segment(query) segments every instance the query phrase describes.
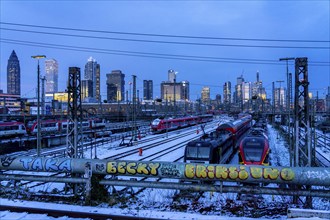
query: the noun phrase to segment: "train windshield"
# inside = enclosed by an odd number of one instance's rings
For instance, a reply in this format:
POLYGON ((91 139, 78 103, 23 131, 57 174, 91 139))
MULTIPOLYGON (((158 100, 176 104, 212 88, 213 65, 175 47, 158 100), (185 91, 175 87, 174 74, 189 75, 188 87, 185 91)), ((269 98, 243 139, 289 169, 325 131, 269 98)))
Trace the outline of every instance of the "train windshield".
POLYGON ((209 160, 210 151, 210 147, 208 146, 187 146, 186 153, 186 158, 193 159, 204 159, 209 160))
POLYGON ((254 139, 250 139, 244 142, 243 147, 244 154, 246 161, 253 162, 261 161, 264 149, 264 142, 260 140, 254 139))
POLYGON ((156 120, 152 121, 152 125, 158 125, 161 120, 159 119, 154 119, 156 120))

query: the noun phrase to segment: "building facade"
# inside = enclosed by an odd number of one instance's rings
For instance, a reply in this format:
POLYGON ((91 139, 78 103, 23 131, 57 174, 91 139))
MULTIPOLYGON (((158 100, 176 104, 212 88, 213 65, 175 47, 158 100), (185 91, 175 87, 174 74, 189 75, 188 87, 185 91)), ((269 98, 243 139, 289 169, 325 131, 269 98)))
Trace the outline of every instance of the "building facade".
MULTIPOLYGON (((96 61, 96 60, 91 57, 90 57, 85 65, 84 79, 92 81, 93 84, 92 89, 93 90, 88 90, 88 94, 86 94, 88 98, 97 102, 101 101, 100 92, 100 66, 96 61)), ((87 87, 83 90, 87 91, 87 87)))
POLYGON ((208 87, 203 87, 202 91, 201 92, 201 99, 202 103, 206 104, 210 104, 210 88, 208 87))
POLYGON ((325 107, 327 112, 329 112, 330 114, 330 86, 328 86, 328 92, 325 99, 326 101, 325 100, 326 104, 325 105, 327 106, 325 107))
POLYGON ((17 56, 14 50, 13 50, 8 60, 7 71, 7 92, 8 94, 17 95, 21 95, 21 89, 20 82, 21 84, 20 68, 20 64, 17 56))
POLYGON ((231 82, 228 81, 227 83, 226 81, 223 87, 223 101, 225 105, 230 105, 231 103, 231 82))
POLYGON ((168 82, 174 83, 176 79, 176 72, 174 70, 170 69, 169 71, 168 69, 168 82))
POLYGON ((107 100, 108 102, 123 101, 125 100, 125 74, 122 73, 121 70, 113 70, 112 72, 106 75, 107 77, 107 82, 106 80, 107 88, 107 100))
POLYGON ((153 81, 151 80, 143 80, 143 99, 146 100, 152 100, 153 98, 153 81))
POLYGON ((189 82, 185 80, 186 81, 182 81, 181 84, 182 84, 181 88, 182 92, 181 91, 182 96, 181 96, 183 100, 188 101, 190 100, 190 84, 189 82))
POLYGON ((242 75, 239 77, 237 77, 237 82, 235 86, 235 92, 234 99, 234 103, 240 105, 238 106, 242 105, 243 101, 242 94, 242 84, 244 81, 244 79, 242 75))
POLYGON ((83 102, 88 102, 93 101, 89 99, 93 99, 91 95, 90 97, 90 94, 93 93, 93 81, 91 80, 82 80, 81 83, 81 97, 83 102))
POLYGON ((58 62, 54 59, 50 59, 45 61, 45 67, 46 85, 46 93, 57 93, 58 91, 58 62))
POLYGON ((0 114, 13 114, 17 115, 22 114, 22 110, 24 110, 25 106, 26 99, 23 99, 19 96, 21 95, 6 94, 0 93, 0 114))
POLYGON ((176 100, 176 101, 183 100, 188 101, 189 99, 189 82, 187 81, 183 81, 181 82, 176 83, 166 82, 162 82, 161 85, 161 99, 166 100, 169 102, 176 100))
POLYGON ((274 95, 276 96, 274 97, 275 103, 274 101, 275 105, 275 110, 282 110, 286 107, 285 103, 286 99, 284 98, 286 98, 285 93, 286 95, 286 90, 282 87, 278 88, 275 88, 274 95))

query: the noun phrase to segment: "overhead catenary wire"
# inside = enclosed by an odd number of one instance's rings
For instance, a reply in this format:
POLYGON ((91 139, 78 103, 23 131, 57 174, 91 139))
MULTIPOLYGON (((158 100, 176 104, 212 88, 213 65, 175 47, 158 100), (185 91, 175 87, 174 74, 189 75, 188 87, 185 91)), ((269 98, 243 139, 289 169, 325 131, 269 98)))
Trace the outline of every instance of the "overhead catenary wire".
MULTIPOLYGON (((124 56, 145 57, 152 58, 173 59, 177 60, 198 61, 212 62, 229 63, 234 63, 255 64, 281 65, 285 65, 284 64, 275 60, 250 59, 242 58, 226 58, 220 57, 202 56, 184 55, 174 54, 152 53, 132 51, 104 49, 88 47, 84 47, 68 45, 56 44, 43 43, 37 42, 16 40, 14 39, 0 38, 0 42, 4 43, 21 45, 30 46, 35 46, 47 48, 61 49, 66 50, 88 52, 92 52, 105 54, 120 55, 124 56)), ((329 62, 310 62, 310 65, 317 66, 329 66, 329 62)))
POLYGON ((109 40, 124 41, 134 42, 149 43, 170 44, 179 45, 204 46, 228 47, 232 47, 253 48, 261 48, 284 49, 330 49, 330 47, 328 46, 292 46, 284 45, 286 46, 272 45, 254 45, 240 44, 206 43, 193 42, 175 41, 152 40, 141 39, 123 38, 112 37, 98 36, 87 35, 73 34, 62 33, 52 32, 39 31, 29 30, 17 29, 0 27, 1 30, 19 32, 50 35, 72 37, 84 38, 97 39, 109 40))
POLYGON ((213 40, 221 40, 244 41, 261 41, 266 42, 264 41, 275 42, 303 42, 308 43, 306 42, 313 43, 329 43, 330 41, 330 40, 312 40, 290 39, 278 39, 246 38, 224 37, 218 37, 202 36, 180 35, 158 34, 145 33, 127 32, 114 31, 98 30, 89 29, 73 28, 62 27, 52 26, 37 25, 27 24, 16 23, 6 22, 0 22, 0 24, 15 26, 30 27, 48 29, 64 30, 68 31, 72 31, 87 32, 112 34, 127 35, 144 36, 155 37, 178 38, 196 39, 213 40))

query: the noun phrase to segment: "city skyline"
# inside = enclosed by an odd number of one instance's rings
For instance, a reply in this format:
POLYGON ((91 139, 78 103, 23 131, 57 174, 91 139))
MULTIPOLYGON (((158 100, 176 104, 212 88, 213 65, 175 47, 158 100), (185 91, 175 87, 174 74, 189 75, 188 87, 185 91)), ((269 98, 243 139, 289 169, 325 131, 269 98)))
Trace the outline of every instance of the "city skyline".
MULTIPOLYGON (((308 57, 310 90, 315 95, 319 90, 319 96, 324 97, 330 84, 329 53, 329 1, 301 2, 262 2, 258 1, 242 2, 129 2, 79 2, 79 7, 75 7, 75 2, 17 2, 1 1, 1 61, 0 88, 6 93, 6 71, 7 61, 11 51, 15 50, 20 61, 22 82, 21 95, 30 97, 35 94, 37 66, 36 60, 31 59, 31 55, 43 54, 58 61, 59 91, 64 91, 68 75, 68 68, 76 66, 83 70, 87 58, 93 56, 101 66, 100 86, 102 101, 106 96, 106 75, 113 70, 120 70, 126 74, 126 91, 133 75, 137 75, 137 87, 142 98, 143 80, 153 80, 154 88, 154 98, 160 97, 160 83, 167 80, 167 71, 171 69, 178 72, 177 81, 189 80, 190 84, 190 94, 192 101, 200 97, 203 86, 210 87, 211 100, 218 94, 223 95, 223 84, 230 80, 233 92, 237 76, 243 75, 246 82, 254 82, 256 71, 260 74, 269 99, 271 95, 272 83, 281 80, 286 81, 286 62, 279 61, 280 58, 291 57, 308 57), (88 9, 98 11, 92 18, 83 13, 78 20, 71 17, 73 7, 76 14, 88 9), (59 36, 60 31, 52 27, 79 29, 84 31, 62 30, 61 33, 75 36, 59 36), (86 30, 121 32, 119 33, 97 33, 86 30), (296 40, 312 40, 325 42, 300 42, 296 40), (252 39, 271 40, 275 41, 253 41, 252 39), (21 25, 36 25, 44 27, 23 26, 21 25), (221 38, 237 38, 230 41, 221 38), (135 19, 126 19, 128 14, 135 19), (248 47, 228 45, 247 45, 248 47), (136 10, 137 5, 144 6, 136 10), (281 42, 283 39, 294 40, 281 42), (15 13, 23 15, 18 18, 15 13), (326 49, 315 49, 320 46, 326 49), (134 41, 122 40, 126 38, 134 41), (272 45, 276 48, 268 47, 272 45)), ((289 71, 294 73, 294 62, 289 60, 289 71)), ((45 75, 44 61, 41 61, 41 74, 45 75)), ((286 82, 281 86, 286 87, 286 82)))

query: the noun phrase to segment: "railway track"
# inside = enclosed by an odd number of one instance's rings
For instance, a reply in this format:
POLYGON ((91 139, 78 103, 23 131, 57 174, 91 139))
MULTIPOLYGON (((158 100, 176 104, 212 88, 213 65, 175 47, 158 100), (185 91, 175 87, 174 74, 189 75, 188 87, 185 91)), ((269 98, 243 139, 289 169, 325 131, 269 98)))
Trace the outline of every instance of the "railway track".
MULTIPOLYGON (((190 128, 186 128, 186 129, 169 132, 168 138, 164 139, 165 135, 166 134, 161 134, 148 138, 144 139, 143 141, 139 141, 139 144, 134 146, 128 147, 118 147, 115 149, 121 151, 109 157, 101 158, 99 159, 110 159, 114 160, 125 159, 130 159, 131 156, 137 154, 139 148, 142 148, 145 152, 149 150, 156 149, 156 152, 139 160, 146 160, 151 157, 155 159, 160 158, 156 155, 165 155, 170 153, 175 150, 183 147, 187 141, 192 139, 188 139, 163 150, 159 149, 159 145, 164 146, 168 143, 175 141, 189 135, 195 134, 195 131, 190 128), (142 144, 145 144, 149 142, 153 142, 162 138, 163 140, 153 143, 142 146, 142 144)), ((54 149, 44 149, 42 152, 42 156, 56 155, 61 154, 65 156, 64 152, 67 147, 57 147, 54 149)), ((26 187, 31 190, 35 188, 39 188, 47 183, 40 182, 38 183, 30 181, 26 181, 21 183, 15 186, 22 187, 26 187)), ((42 176, 53 177, 63 177, 66 175, 62 173, 43 173, 42 176)), ((27 153, 26 152, 19 154, 17 152, 15 156, 36 156, 35 151, 27 153)), ((84 146, 85 151, 89 150, 92 147, 87 147, 91 144, 88 141, 84 146)), ((207 127, 212 127, 217 123, 211 123, 207 127)), ((17 172, 16 174, 26 174, 26 172, 17 172)), ((196 138, 200 138, 201 134, 196 136, 196 138)), ((4 174, 10 173, 10 171, 2 173, 4 174)))
POLYGON ((143 219, 150 220, 155 220, 159 218, 155 218, 147 217, 143 216, 142 218, 140 216, 117 215, 104 212, 104 213, 96 211, 92 212, 76 211, 78 210, 63 208, 60 209, 56 208, 45 208, 20 206, 16 205, 12 206, 8 205, 1 205, 0 207, 0 211, 5 211, 30 213, 43 214, 57 218, 61 217, 64 218, 68 217, 75 218, 83 219, 104 220, 139 220, 143 219))

